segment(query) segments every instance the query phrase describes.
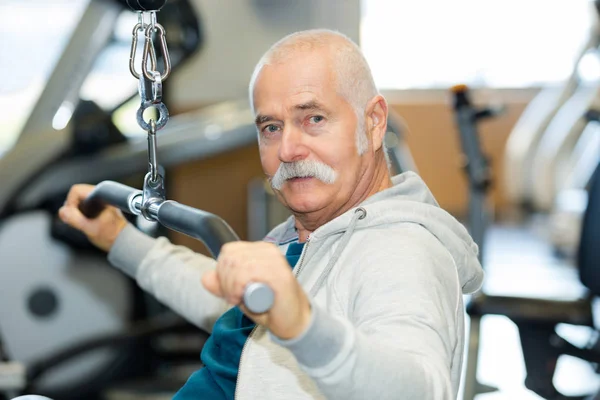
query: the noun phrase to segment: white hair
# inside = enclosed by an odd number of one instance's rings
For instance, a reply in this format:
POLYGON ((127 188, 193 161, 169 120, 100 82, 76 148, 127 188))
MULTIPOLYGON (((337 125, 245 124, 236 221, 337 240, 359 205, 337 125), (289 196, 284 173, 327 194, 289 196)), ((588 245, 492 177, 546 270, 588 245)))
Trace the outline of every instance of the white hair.
MULTIPOLYGON (((283 62, 292 58, 298 50, 309 50, 327 47, 331 58, 338 93, 353 107, 358 121, 356 136, 356 145, 359 156, 363 154, 368 150, 368 139, 365 124, 365 108, 368 102, 379 93, 374 82, 370 68, 360 48, 351 39, 339 32, 325 29, 316 29, 293 33, 276 42, 262 57, 257 64, 252 75, 249 86, 249 96, 251 109, 254 113, 253 94, 256 81, 263 67, 270 64, 283 62)), ((387 162, 387 152, 384 145, 384 153, 387 162)))
POLYGON ((290 179, 295 178, 314 177, 327 184, 333 184, 337 178, 337 173, 329 166, 317 160, 301 160, 293 162, 281 162, 274 176, 270 180, 272 187, 277 190, 281 190, 285 182, 290 179))

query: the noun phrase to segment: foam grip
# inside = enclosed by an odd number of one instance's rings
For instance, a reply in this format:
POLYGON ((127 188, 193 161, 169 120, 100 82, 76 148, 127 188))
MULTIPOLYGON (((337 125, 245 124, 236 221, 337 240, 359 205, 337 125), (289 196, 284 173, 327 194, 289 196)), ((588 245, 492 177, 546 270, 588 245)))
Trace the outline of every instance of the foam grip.
POLYGON ((131 197, 142 192, 138 190, 114 181, 104 181, 99 183, 85 200, 80 203, 79 210, 88 218, 96 218, 102 211, 106 205, 114 206, 126 212, 130 212, 130 201, 131 197))
POLYGON ((274 301, 274 292, 270 287, 263 283, 249 283, 245 289, 243 299, 245 307, 251 312, 257 314, 261 314, 270 310, 274 301))
POLYGON ((103 210, 105 207, 105 203, 99 199, 93 198, 88 198, 81 202, 79 206, 79 209, 85 217, 92 219, 96 218, 103 210))
POLYGON ((127 0, 127 3, 130 8, 135 11, 157 11, 161 9, 165 4, 167 0, 127 0))

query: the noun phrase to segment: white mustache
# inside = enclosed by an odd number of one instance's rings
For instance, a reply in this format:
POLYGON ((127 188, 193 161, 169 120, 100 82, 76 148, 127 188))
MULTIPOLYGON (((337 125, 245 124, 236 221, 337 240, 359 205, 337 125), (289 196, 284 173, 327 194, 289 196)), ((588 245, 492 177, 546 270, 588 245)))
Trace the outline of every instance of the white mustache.
POLYGON ((275 174, 271 179, 271 184, 274 189, 280 190, 285 182, 290 179, 296 178, 313 177, 327 184, 333 184, 337 178, 337 173, 332 168, 325 164, 314 160, 303 160, 289 163, 281 163, 275 174))

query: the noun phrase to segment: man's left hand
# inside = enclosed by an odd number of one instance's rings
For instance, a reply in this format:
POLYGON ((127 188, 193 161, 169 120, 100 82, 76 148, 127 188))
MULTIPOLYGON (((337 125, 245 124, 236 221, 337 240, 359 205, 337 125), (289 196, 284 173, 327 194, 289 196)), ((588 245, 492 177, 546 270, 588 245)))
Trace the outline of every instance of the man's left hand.
POLYGON ((309 300, 293 273, 292 269, 286 259, 275 245, 263 242, 245 242, 239 241, 225 244, 222 248, 217 261, 216 270, 205 273, 202 279, 202 283, 206 289, 215 295, 224 299, 232 305, 238 305, 243 312, 256 323, 265 326, 276 336, 282 339, 291 339, 297 337, 307 328, 310 321, 311 312, 309 300), (255 314, 248 311, 242 302, 244 291, 249 283, 263 283, 269 286, 274 292, 274 302, 272 307, 268 312, 261 314, 255 314))

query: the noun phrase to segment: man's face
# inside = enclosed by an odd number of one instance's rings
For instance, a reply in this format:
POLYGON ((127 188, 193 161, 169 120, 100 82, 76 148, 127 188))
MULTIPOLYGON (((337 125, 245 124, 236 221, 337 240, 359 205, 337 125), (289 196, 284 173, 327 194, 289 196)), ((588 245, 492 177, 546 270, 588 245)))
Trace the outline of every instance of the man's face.
POLYGON ((264 66, 254 86, 253 99, 259 136, 260 157, 263 169, 270 179, 274 176, 282 163, 291 163, 304 160, 319 162, 328 166, 336 173, 335 182, 327 184, 316 178, 298 178, 286 180, 276 193, 284 205, 297 213, 313 213, 328 207, 333 210, 341 208, 350 199, 362 174, 363 166, 356 147, 357 118, 353 108, 336 90, 335 77, 326 61, 329 57, 319 52, 297 54, 285 63, 264 66))

